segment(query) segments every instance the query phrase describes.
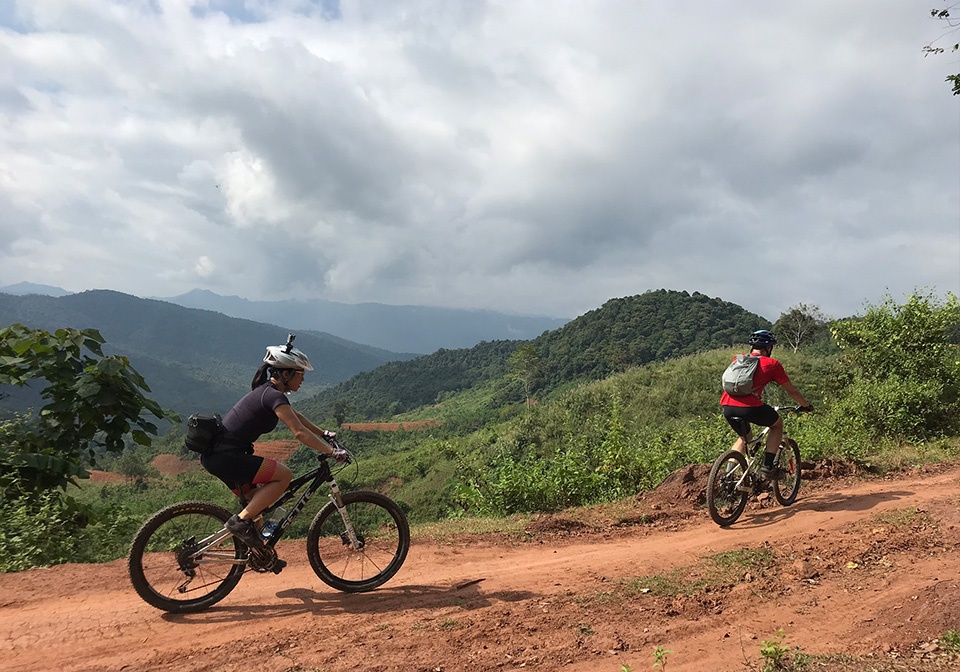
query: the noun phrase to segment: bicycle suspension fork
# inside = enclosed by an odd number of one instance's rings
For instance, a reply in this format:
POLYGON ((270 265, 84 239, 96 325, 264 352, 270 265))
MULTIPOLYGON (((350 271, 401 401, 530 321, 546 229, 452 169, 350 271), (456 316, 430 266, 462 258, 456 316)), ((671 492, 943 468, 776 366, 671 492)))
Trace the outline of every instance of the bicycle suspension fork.
POLYGON ((331 480, 328 484, 331 491, 331 498, 337 509, 345 528, 344 537, 344 542, 349 544, 353 549, 358 550, 362 549, 364 543, 358 537, 352 523, 342 498, 339 487, 335 481, 331 480))

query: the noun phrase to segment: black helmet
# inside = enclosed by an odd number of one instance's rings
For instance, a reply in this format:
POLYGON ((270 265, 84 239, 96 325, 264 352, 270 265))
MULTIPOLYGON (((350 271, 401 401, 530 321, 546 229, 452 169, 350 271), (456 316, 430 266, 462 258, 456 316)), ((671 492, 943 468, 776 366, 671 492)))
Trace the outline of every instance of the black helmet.
POLYGON ((768 347, 773 345, 777 342, 774 334, 768 330, 759 330, 752 333, 748 339, 748 344, 752 346, 768 347))

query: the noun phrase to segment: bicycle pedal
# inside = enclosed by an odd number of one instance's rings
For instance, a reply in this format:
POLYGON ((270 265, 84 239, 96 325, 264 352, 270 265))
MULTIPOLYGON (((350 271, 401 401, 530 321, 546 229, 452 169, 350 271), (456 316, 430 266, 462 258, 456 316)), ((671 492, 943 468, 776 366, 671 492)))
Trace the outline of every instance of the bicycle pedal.
POLYGON ((287 564, 286 561, 282 560, 278 558, 274 562, 271 569, 274 574, 279 574, 287 564))

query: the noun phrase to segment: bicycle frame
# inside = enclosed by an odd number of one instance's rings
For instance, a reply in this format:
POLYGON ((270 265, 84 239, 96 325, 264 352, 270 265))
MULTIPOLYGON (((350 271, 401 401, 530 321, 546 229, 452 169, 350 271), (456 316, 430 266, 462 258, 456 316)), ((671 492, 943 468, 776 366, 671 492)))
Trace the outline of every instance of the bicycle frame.
MULTIPOLYGON (((331 491, 330 498, 336 505, 344 524, 347 536, 347 540, 354 549, 362 548, 344 506, 338 485, 335 481, 325 456, 318 456, 320 466, 293 479, 284 494, 272 505, 260 514, 266 514, 293 499, 297 492, 304 489, 291 510, 278 523, 276 528, 269 538, 264 540, 264 546, 274 547, 290 523, 303 509, 320 487, 324 484, 328 485, 331 491)), ((224 528, 202 540, 192 549, 188 559, 196 564, 213 562, 217 563, 246 564, 247 558, 236 558, 232 550, 213 550, 232 535, 224 528)), ((241 507, 247 506, 247 498, 241 495, 239 499, 241 507)))
MULTIPOLYGON (((743 437, 744 445, 744 454, 748 461, 747 468, 736 484, 737 489, 741 488, 750 475, 758 472, 761 456, 761 451, 756 450, 765 440, 770 431, 770 427, 764 427, 760 434, 754 438, 749 440, 743 437)), ((801 407, 797 406, 774 406, 775 411, 791 411, 795 412, 801 407)), ((789 438, 784 430, 781 441, 781 443, 789 438)), ((778 445, 777 454, 781 451, 778 445)))
MULTIPOLYGON (((262 512, 261 515, 267 514, 293 499, 298 491, 303 490, 293 506, 278 523, 270 538, 264 540, 264 546, 274 547, 292 521, 302 510, 321 486, 326 483, 330 490, 329 498, 336 506, 345 526, 347 540, 354 549, 361 549, 363 544, 359 541, 342 499, 339 487, 334 478, 326 455, 317 455, 320 465, 314 469, 293 479, 283 495, 273 504, 262 512)), ((247 502, 245 497, 240 497, 241 506, 246 506, 247 502)))

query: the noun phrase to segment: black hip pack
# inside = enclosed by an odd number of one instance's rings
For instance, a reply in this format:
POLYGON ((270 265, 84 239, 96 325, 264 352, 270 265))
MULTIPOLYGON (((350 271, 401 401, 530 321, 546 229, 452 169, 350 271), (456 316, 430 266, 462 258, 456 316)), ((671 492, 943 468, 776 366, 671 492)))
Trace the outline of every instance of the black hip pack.
POLYGON ((209 414, 195 413, 188 418, 184 440, 186 448, 202 455, 208 454, 214 450, 224 433, 221 416, 217 413, 209 414))

